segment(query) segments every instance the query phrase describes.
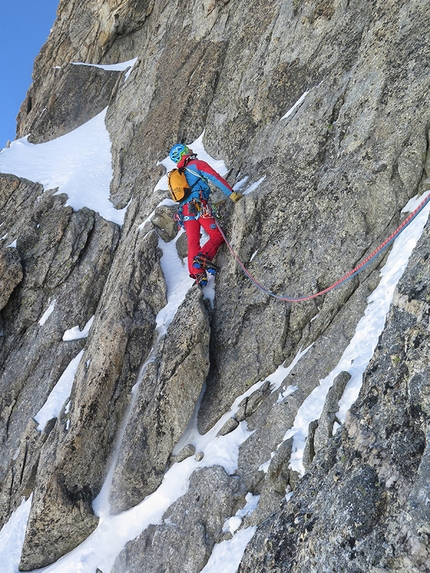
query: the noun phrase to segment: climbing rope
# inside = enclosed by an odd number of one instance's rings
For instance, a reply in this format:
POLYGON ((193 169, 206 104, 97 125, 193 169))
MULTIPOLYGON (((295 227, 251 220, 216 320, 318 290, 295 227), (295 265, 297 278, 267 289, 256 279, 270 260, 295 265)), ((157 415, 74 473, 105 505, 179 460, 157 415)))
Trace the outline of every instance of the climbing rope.
POLYGON ((276 294, 270 291, 259 283, 249 272, 239 258, 230 244, 216 218, 216 224, 224 239, 228 248, 243 271, 254 284, 261 290, 268 295, 282 301, 289 302, 301 302, 308 301, 328 293, 351 279, 365 268, 397 238, 400 234, 417 216, 423 209, 430 200, 430 193, 426 197, 418 206, 384 242, 376 248, 373 252, 354 268, 330 286, 314 294, 296 297, 282 296, 276 294))

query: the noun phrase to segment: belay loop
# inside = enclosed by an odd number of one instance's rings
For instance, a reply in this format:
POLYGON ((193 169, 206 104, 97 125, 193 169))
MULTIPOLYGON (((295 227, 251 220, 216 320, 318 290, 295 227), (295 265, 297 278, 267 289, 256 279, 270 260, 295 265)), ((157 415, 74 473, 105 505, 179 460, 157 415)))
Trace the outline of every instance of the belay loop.
POLYGON ((430 200, 430 192, 423 201, 418 206, 384 242, 380 245, 366 258, 353 269, 347 273, 337 281, 328 287, 316 293, 309 295, 296 297, 282 296, 273 293, 259 283, 250 273, 241 261, 228 241, 216 218, 217 226, 224 239, 228 248, 239 265, 248 278, 261 290, 268 295, 282 301, 289 302, 305 302, 328 293, 351 279, 365 268, 397 238, 400 234, 418 215, 424 208, 430 200))
POLYGON ((206 200, 202 200, 200 203, 201 209, 201 214, 200 216, 204 218, 213 218, 214 214, 210 202, 206 200))
POLYGON ((183 215, 183 206, 180 206, 177 212, 173 217, 178 224, 178 226, 184 228, 184 222, 191 220, 197 220, 200 218, 215 218, 215 210, 209 201, 203 198, 200 193, 200 198, 196 198, 191 200, 187 203, 188 209, 188 215, 183 215))
POLYGON ((189 215, 190 215, 196 219, 203 218, 210 218, 214 217, 213 210, 211 205, 209 201, 203 198, 200 193, 200 197, 193 199, 187 203, 188 207, 188 211, 189 215))

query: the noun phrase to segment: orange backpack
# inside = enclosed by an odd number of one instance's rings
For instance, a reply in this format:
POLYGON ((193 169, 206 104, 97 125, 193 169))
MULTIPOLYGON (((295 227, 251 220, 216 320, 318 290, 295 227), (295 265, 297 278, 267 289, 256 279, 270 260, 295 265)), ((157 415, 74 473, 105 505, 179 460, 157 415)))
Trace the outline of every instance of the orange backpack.
POLYGON ((168 182, 168 186, 171 196, 174 201, 179 202, 186 198, 190 195, 192 190, 189 185, 186 179, 185 175, 184 170, 179 170, 175 168, 167 174, 168 182))

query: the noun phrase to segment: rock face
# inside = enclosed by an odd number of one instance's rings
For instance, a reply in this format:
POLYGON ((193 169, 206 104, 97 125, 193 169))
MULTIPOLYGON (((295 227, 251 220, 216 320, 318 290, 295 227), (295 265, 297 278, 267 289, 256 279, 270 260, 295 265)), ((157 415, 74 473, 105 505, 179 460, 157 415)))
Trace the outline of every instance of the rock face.
POLYGON ((61 67, 55 67, 50 70, 50 81, 44 76, 35 75, 35 80, 29 91, 18 116, 19 134, 23 136, 29 134, 29 140, 33 143, 41 143, 68 133, 99 113, 108 105, 123 74, 119 72, 111 71, 79 64, 71 63, 61 67), (72 94, 64 99, 66 93, 72 94))
POLYGON ((202 303, 202 294, 194 288, 187 300, 182 304, 169 328, 165 338, 157 348, 155 356, 144 366, 139 391, 123 441, 123 445, 116 468, 111 491, 111 506, 113 511, 118 512, 129 509, 155 490, 161 482, 173 449, 186 428, 205 381, 209 367, 209 346, 210 330, 207 312, 202 303), (181 325, 186 324, 189 316, 196 317, 186 330, 181 325), (153 399, 155 393, 157 400, 153 399))
POLYGON ((411 259, 409 267, 398 287, 385 329, 366 374, 359 398, 349 412, 343 428, 316 457, 313 465, 299 484, 292 500, 260 528, 246 554, 239 571, 295 572, 304 571, 409 571, 415 573, 428 571, 430 562, 429 535, 429 510, 426 502, 428 490, 428 445, 427 441, 429 414, 429 335, 428 331, 429 299, 427 262, 430 238, 427 230, 411 259))
POLYGON ((33 497, 19 568, 29 571, 53 563, 88 537, 99 524, 93 503, 114 467, 108 498, 114 514, 133 507, 157 489, 171 463, 202 454, 180 440, 191 418, 202 435, 219 423, 219 439, 245 427, 250 431, 231 475, 219 466, 200 468, 191 475, 188 492, 170 507, 159 525, 151 525, 119 554, 113 571, 202 571, 215 545, 227 537, 222 524, 244 505, 246 495, 260 496, 257 509, 243 519, 242 527, 257 527, 239 568, 239 572, 429 571, 428 466, 428 233, 424 234, 396 291, 384 331, 365 375, 359 397, 337 432, 339 403, 350 375, 343 370, 333 382, 320 416, 309 425, 304 455, 305 476, 291 467, 292 439, 286 436, 305 400, 339 362, 380 279, 381 256, 344 286, 314 300, 292 305, 269 296, 249 281, 225 247, 220 248, 213 304, 192 285, 165 333, 160 330, 159 316, 171 293, 162 264, 162 249, 173 247, 183 258, 187 249, 171 218, 173 208, 161 203, 168 192, 155 186, 165 172, 160 163, 173 143, 203 138, 206 152, 227 164, 229 182, 248 192, 241 202, 219 204, 220 221, 237 255, 257 280, 276 295, 304 295, 325 289, 370 253, 398 226, 402 210, 411 198, 429 189, 429 14, 425 0, 355 4, 345 0, 250 0, 177 3, 129 0, 59 2, 56 24, 35 63, 33 81, 18 116, 17 134, 36 144, 54 139, 87 122, 107 106, 106 124, 112 143, 111 201, 116 209, 128 208, 121 228, 86 207, 75 212, 57 190, 2 172, 0 179, 0 525, 6 523, 23 498, 33 497), (81 352, 71 392, 59 414, 40 429, 34 419, 65 370, 81 352), (81 330, 93 318, 88 338, 63 340, 64 332, 78 325, 81 330), (132 62, 127 72, 88 66, 132 62), (285 377, 276 388, 270 376, 284 365, 285 377), (237 408, 219 422, 241 395, 237 408), (211 485, 220 495, 207 494, 211 485))
POLYGON ((23 275, 20 257, 19 253, 16 248, 10 247, 0 252, 0 273, 1 277, 0 282, 0 309, 5 307, 15 287, 21 282, 23 275))

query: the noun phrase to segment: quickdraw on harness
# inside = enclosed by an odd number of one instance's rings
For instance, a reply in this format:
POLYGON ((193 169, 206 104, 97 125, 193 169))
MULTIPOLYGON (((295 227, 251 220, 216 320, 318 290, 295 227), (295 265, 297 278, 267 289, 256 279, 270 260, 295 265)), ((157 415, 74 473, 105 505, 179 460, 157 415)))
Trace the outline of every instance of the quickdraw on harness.
POLYGON ((365 268, 397 238, 400 234, 418 215, 424 208, 430 200, 430 193, 426 197, 418 206, 385 241, 378 246, 373 252, 354 268, 330 286, 314 294, 296 297, 282 296, 273 293, 259 283, 249 272, 239 258, 228 241, 216 217, 215 220, 218 228, 222 235, 227 246, 234 258, 248 278, 261 290, 268 295, 282 301, 289 302, 301 302, 308 301, 328 293, 351 279, 365 268))
POLYGON ((185 205, 180 206, 177 212, 174 216, 174 218, 177 222, 179 226, 183 228, 184 222, 192 220, 197 220, 201 218, 214 218, 215 214, 214 210, 210 202, 202 196, 202 192, 200 192, 199 198, 195 198, 185 204, 188 206, 188 215, 183 215, 183 206, 185 205))

